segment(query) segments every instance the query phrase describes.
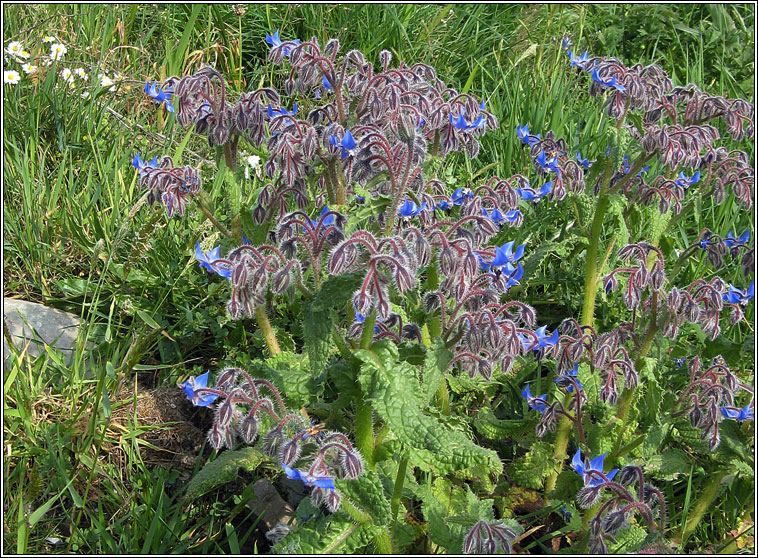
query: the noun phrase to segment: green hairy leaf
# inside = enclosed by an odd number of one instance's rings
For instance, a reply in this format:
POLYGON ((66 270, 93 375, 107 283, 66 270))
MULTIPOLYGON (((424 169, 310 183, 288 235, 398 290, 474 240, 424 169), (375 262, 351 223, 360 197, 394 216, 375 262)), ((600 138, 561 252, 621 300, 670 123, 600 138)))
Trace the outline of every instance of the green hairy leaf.
POLYGON ((452 353, 446 348, 442 339, 438 338, 432 341, 432 345, 427 351, 423 366, 421 386, 423 400, 428 404, 431 400, 444 378, 446 368, 452 357, 452 353))
POLYGON ((303 554, 307 555, 328 554, 351 554, 369 545, 374 537, 382 531, 382 527, 375 525, 370 522, 360 524, 354 523, 345 512, 340 511, 334 514, 327 516, 322 515, 316 519, 309 520, 287 536, 271 549, 272 554, 303 554))
POLYGON ((215 459, 204 466, 188 483, 184 498, 184 503, 190 503, 200 496, 217 487, 233 480, 237 477, 239 468, 243 468, 249 471, 253 471, 263 462, 268 459, 263 453, 253 447, 247 447, 239 450, 223 452, 215 459))
POLYGON ((331 330, 334 324, 334 320, 332 312, 328 310, 314 311, 312 303, 306 302, 302 306, 303 335, 305 343, 305 348, 309 358, 310 370, 312 375, 316 376, 322 373, 326 367, 332 346, 331 339, 331 330))
POLYGON ((322 284, 321 289, 316 295, 311 303, 311 309, 315 312, 320 312, 327 309, 340 307, 350 301, 353 294, 360 286, 365 273, 354 272, 340 275, 329 276, 322 284))
POLYGON ((546 442, 539 441, 534 443, 530 451, 507 468, 506 472, 513 482, 524 487, 538 489, 542 488, 543 480, 555 470, 560 465, 553 456, 553 449, 552 445, 546 442))
POLYGON ((494 413, 490 407, 483 407, 476 415, 472 422, 475 429, 481 434, 489 439, 497 439, 509 437, 520 436, 532 430, 535 425, 535 421, 526 419, 499 419, 495 417, 494 413))
POLYGON ((337 480, 335 484, 341 496, 350 500, 352 504, 369 515, 374 525, 387 525, 391 520, 390 503, 385 494, 379 476, 374 472, 367 469, 362 476, 356 479, 345 479, 337 480))
POLYGON ((357 351, 356 355, 363 363, 359 377, 361 387, 375 410, 387 423, 400 441, 407 446, 413 464, 425 470, 431 470, 443 475, 484 465, 489 472, 500 473, 502 466, 496 452, 478 446, 463 434, 447 429, 437 420, 422 413, 425 404, 421 395, 414 367, 406 363, 398 362, 398 352, 395 344, 375 343, 371 351, 363 350, 357 351))

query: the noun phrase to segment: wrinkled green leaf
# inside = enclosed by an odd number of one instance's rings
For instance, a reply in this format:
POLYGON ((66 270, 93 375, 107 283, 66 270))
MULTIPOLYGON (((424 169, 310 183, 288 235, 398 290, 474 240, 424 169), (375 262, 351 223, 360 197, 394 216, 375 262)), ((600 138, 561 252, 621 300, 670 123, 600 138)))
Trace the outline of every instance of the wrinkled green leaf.
POLYGON ((375 343, 371 351, 359 350, 355 354, 363 363, 359 377, 359 381, 366 397, 370 400, 375 411, 385 420, 399 440, 407 446, 413 464, 425 470, 431 470, 441 474, 470 470, 483 465, 488 471, 498 473, 503 469, 496 452, 478 446, 463 434, 449 429, 433 417, 423 414, 422 410, 425 406, 415 375, 415 369, 407 363, 398 362, 398 351, 394 344, 381 342, 375 343))
POLYGON ((357 507, 369 515, 373 524, 378 525, 388 525, 391 520, 390 502, 385 496, 382 484, 377 473, 367 470, 364 474, 356 479, 342 479, 335 482, 337 488, 341 496, 348 499, 357 507))
POLYGON ((421 383, 422 397, 425 403, 429 404, 444 378, 446 368, 452 357, 452 353, 445 346, 444 341, 440 338, 432 340, 432 345, 427 351, 422 370, 422 379, 421 383))
POLYGON ((311 374, 317 376, 323 373, 326 367, 331 349, 333 345, 331 341, 331 331, 334 324, 333 313, 329 310, 314 311, 311 302, 304 302, 302 308, 303 334, 305 344, 305 348, 308 355, 311 374))
POLYGON ((237 477, 239 468, 243 468, 249 471, 255 470, 267 457, 257 449, 251 447, 247 447, 239 450, 223 452, 215 459, 204 466, 189 482, 184 497, 184 502, 189 503, 211 490, 225 483, 232 481, 237 477))

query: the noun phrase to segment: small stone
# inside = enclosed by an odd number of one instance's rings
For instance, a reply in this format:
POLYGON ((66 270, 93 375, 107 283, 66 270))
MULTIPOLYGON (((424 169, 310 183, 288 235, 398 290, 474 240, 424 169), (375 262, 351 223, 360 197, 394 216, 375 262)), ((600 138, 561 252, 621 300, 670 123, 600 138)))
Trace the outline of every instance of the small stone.
MULTIPOLYGON (((80 322, 79 316, 32 302, 3 297, 3 315, 4 325, 14 345, 21 351, 28 345, 26 354, 34 359, 44 352, 44 345, 53 347, 60 351, 65 358, 67 366, 71 365, 75 354, 80 322)), ((3 344, 3 369, 8 370, 10 363, 10 349, 7 345, 7 340, 4 335, 3 344)))
POLYGON ((294 515, 294 510, 279 494, 273 485, 266 479, 260 479, 253 486, 253 491, 256 498, 248 501, 248 507, 261 517, 259 527, 261 531, 267 532, 275 528, 280 523, 287 525, 294 515))

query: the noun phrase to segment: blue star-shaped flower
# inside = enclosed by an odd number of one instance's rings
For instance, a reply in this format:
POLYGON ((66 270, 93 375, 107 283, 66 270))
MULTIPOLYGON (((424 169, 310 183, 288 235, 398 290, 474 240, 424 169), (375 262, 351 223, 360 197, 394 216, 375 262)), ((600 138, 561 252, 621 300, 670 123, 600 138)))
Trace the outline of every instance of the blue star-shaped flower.
POLYGON ((203 253, 198 242, 196 244, 195 257, 199 262, 199 267, 207 269, 209 272, 217 274, 222 277, 229 279, 231 276, 231 270, 225 269, 216 270, 212 265, 216 260, 220 259, 220 246, 216 247, 206 254, 203 253))
POLYGON ((525 188, 516 188, 515 191, 526 201, 533 200, 536 202, 540 200, 543 197, 551 192, 553 186, 552 181, 548 181, 542 186, 539 191, 537 191, 529 187, 525 188))
POLYGON ((530 337, 526 336, 521 336, 524 351, 534 350, 541 354, 542 350, 543 349, 548 346, 555 346, 559 339, 558 330, 555 330, 551 335, 547 335, 546 330, 546 326, 542 326, 534 332, 537 339, 536 341, 530 337))
POLYGON ((141 171, 145 168, 157 168, 158 164, 158 157, 155 157, 150 161, 146 163, 141 157, 138 151, 132 160, 131 165, 139 171, 141 171))
MULTIPOLYGON (((315 220, 309 219, 311 225, 315 228, 318 224, 322 217, 331 211, 327 204, 322 210, 318 219, 315 220)), ((328 227, 334 223, 334 215, 330 215, 323 220, 323 226, 328 227)))
POLYGON ((426 202, 422 202, 421 206, 417 206, 412 200, 406 199, 402 206, 398 209, 398 216, 408 218, 413 217, 422 212, 426 207, 426 202))
POLYGON ((750 238, 750 234, 749 230, 743 233, 739 238, 734 238, 732 231, 729 231, 727 236, 724 240, 725 245, 730 248, 736 244, 744 244, 748 243, 750 238))
POLYGON ((686 357, 682 357, 678 358, 674 358, 673 360, 677 369, 680 368, 685 365, 686 361, 686 357))
POLYGON ((174 108, 169 99, 173 96, 171 92, 167 90, 165 91, 157 87, 157 82, 153 82, 152 87, 147 80, 145 88, 145 93, 152 98, 158 105, 165 104, 165 109, 174 114, 174 108))
POLYGON ((700 177, 700 171, 696 171, 691 178, 687 177, 684 172, 680 172, 675 182, 678 185, 686 189, 699 181, 700 177))
POLYGON ((191 377, 182 384, 182 389, 194 406, 207 406, 213 403, 219 396, 213 393, 207 393, 203 395, 197 394, 195 390, 207 388, 207 384, 209 373, 207 370, 205 373, 196 377, 191 377))
POLYGON ((620 91, 626 91, 626 87, 621 84, 617 82, 616 76, 614 76, 609 80, 605 81, 601 79, 597 71, 597 69, 593 69, 592 74, 592 80, 606 87, 612 87, 620 91))
MULTIPOLYGON (((603 473, 604 463, 604 459, 607 454, 603 454, 589 461, 586 459, 582 462, 581 450, 577 449, 572 461, 573 470, 582 476, 583 480, 585 486, 597 486, 605 482, 602 478, 592 473, 594 472, 603 473)), ((606 476, 609 481, 613 479, 618 471, 618 469, 612 469, 606 476)))
POLYGON ((346 130, 344 135, 341 140, 338 141, 335 136, 330 134, 330 141, 331 145, 341 148, 341 159, 345 159, 354 154, 356 149, 356 143, 350 131, 346 130))
POLYGON ((531 395, 530 390, 530 385, 528 384, 526 388, 522 392, 522 397, 526 399, 528 404, 531 409, 538 410, 542 415, 547 408, 547 394, 540 395, 539 397, 535 397, 531 395))
POLYGON ((587 158, 583 159, 579 150, 578 149, 577 156, 577 161, 583 168, 588 169, 589 169, 591 165, 587 158))
POLYGON ((747 404, 744 408, 740 409, 733 407, 721 407, 721 411, 724 417, 728 419, 734 419, 741 423, 749 419, 754 419, 754 412, 751 408, 751 404, 747 404))
POLYGON ((294 103, 292 111, 289 111, 283 107, 278 108, 280 109, 274 109, 269 103, 267 110, 269 117, 273 117, 286 115, 294 116, 298 110, 297 103, 294 103))
POLYGON ((473 194, 470 190, 460 187, 455 189, 451 198, 455 206, 456 205, 461 205, 464 201, 466 197, 473 199, 473 194))
MULTIPOLYGON (((287 41, 282 41, 279 36, 279 30, 278 29, 271 35, 267 34, 265 39, 266 43, 275 48, 279 46, 284 42, 289 42, 287 41)), ((284 55, 287 56, 291 53, 289 47, 285 47, 284 51, 284 55)), ((300 39, 295 39, 291 41, 296 44, 300 44, 300 39)))
POLYGON ((454 119, 452 114, 449 115, 450 124, 454 126, 455 128, 460 130, 465 131, 471 130, 479 128, 483 128, 486 122, 486 116, 481 114, 470 124, 467 123, 464 117, 465 112, 465 108, 462 107, 459 115, 457 119, 454 119))
POLYGON ((570 61, 570 66, 574 66, 578 68, 582 69, 582 64, 588 60, 588 51, 586 50, 582 55, 578 57, 574 55, 571 51, 567 51, 570 61))
POLYGON ((302 481, 306 486, 317 487, 334 491, 335 489, 334 479, 329 477, 320 477, 312 476, 307 473, 289 467, 281 461, 280 463, 289 479, 302 481))
POLYGON ((501 225, 505 220, 505 219, 502 215, 497 208, 493 208, 491 215, 485 208, 482 208, 482 215, 489 218, 494 221, 497 225, 501 225))
POLYGON ((723 300, 733 304, 739 304, 745 306, 754 296, 754 281, 751 281, 749 287, 744 291, 739 289, 730 283, 728 292, 722 295, 723 300))
POLYGON ((538 142, 540 138, 540 134, 531 135, 529 131, 528 124, 523 125, 525 126, 517 126, 516 130, 518 139, 523 143, 530 146, 538 142))
MULTIPOLYGON (((567 376, 572 378, 576 383, 579 390, 583 390, 583 386, 578 379, 578 364, 575 364, 573 368, 568 370, 564 372, 561 376, 567 376)), ((565 388, 569 393, 573 393, 574 389, 574 385, 569 382, 565 388)), ((560 376, 553 381, 556 383, 560 383, 561 379, 560 376)), ((555 337, 557 331, 553 334, 555 337)))

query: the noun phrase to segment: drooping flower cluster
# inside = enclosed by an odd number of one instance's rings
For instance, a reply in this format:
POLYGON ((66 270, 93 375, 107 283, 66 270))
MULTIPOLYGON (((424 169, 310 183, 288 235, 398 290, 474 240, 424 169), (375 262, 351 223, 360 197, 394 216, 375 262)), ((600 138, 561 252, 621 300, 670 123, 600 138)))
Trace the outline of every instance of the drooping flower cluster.
POLYGON ((602 503, 597 513, 590 521, 590 552, 597 554, 608 554, 608 543, 614 543, 620 531, 629 527, 632 516, 635 512, 639 513, 650 532, 663 533, 666 526, 667 511, 665 498, 662 492, 654 486, 645 482, 642 469, 635 465, 627 465, 619 471, 615 469, 606 475, 602 472, 604 455, 589 461, 581 462, 581 455, 578 450, 573 462, 574 470, 583 475, 585 486, 577 493, 577 504, 585 510, 597 505, 601 500, 604 492, 612 494, 611 498, 602 503))
POLYGON ((194 406, 208 406, 217 402, 213 425, 208 434, 208 440, 214 449, 233 448, 239 439, 246 444, 254 444, 265 424, 271 427, 262 438, 263 452, 278 460, 289 478, 301 480, 307 487, 312 487, 311 500, 316 507, 323 505, 331 513, 337 512, 341 499, 335 488, 334 480, 340 478, 358 478, 363 472, 363 459, 346 436, 338 432, 326 431, 308 421, 300 414, 287 411, 278 389, 268 380, 253 378, 245 371, 239 368, 227 368, 220 371, 213 387, 207 387, 208 373, 192 378, 180 385, 194 406), (308 461, 307 470, 294 468, 295 463, 308 461), (269 397, 264 396, 263 387, 271 393, 269 397))
POLYGON ((712 452, 720 445, 719 423, 725 419, 734 419, 740 422, 754 418, 754 388, 743 383, 726 365, 724 359, 719 356, 713 359, 712 365, 704 371, 700 358, 696 356, 691 363, 691 373, 689 386, 682 392, 677 405, 680 409, 676 414, 687 413, 690 424, 693 428, 701 429, 701 439, 707 442, 712 452), (735 396, 741 389, 751 394, 750 402, 743 408, 735 406, 735 396))
POLYGON ((578 378, 578 364, 573 367, 558 374, 554 381, 560 388, 573 395, 568 404, 568 409, 574 411, 573 415, 568 412, 561 401, 557 398, 553 403, 547 404, 547 393, 536 397, 531 394, 529 385, 522 391, 522 395, 530 408, 538 411, 541 416, 536 428, 537 437, 542 437, 548 432, 555 433, 559 416, 563 416, 573 421, 581 439, 585 439, 581 422, 581 414, 583 406, 587 401, 587 397, 583 390, 583 386, 578 378))
POLYGON ((173 160, 170 156, 164 156, 158 161, 154 159, 148 163, 143 162, 138 152, 131 164, 139 171, 139 181, 141 188, 149 190, 148 203, 152 205, 157 200, 165 206, 167 215, 170 219, 175 215, 183 216, 190 199, 199 193, 201 188, 201 182, 199 171, 191 166, 175 167, 173 160))
POLYGON ((517 537, 516 532, 511 528, 496 522, 481 519, 476 522, 465 536, 463 542, 463 554, 486 554, 491 555, 500 552, 507 554, 512 554, 512 543, 517 537))

